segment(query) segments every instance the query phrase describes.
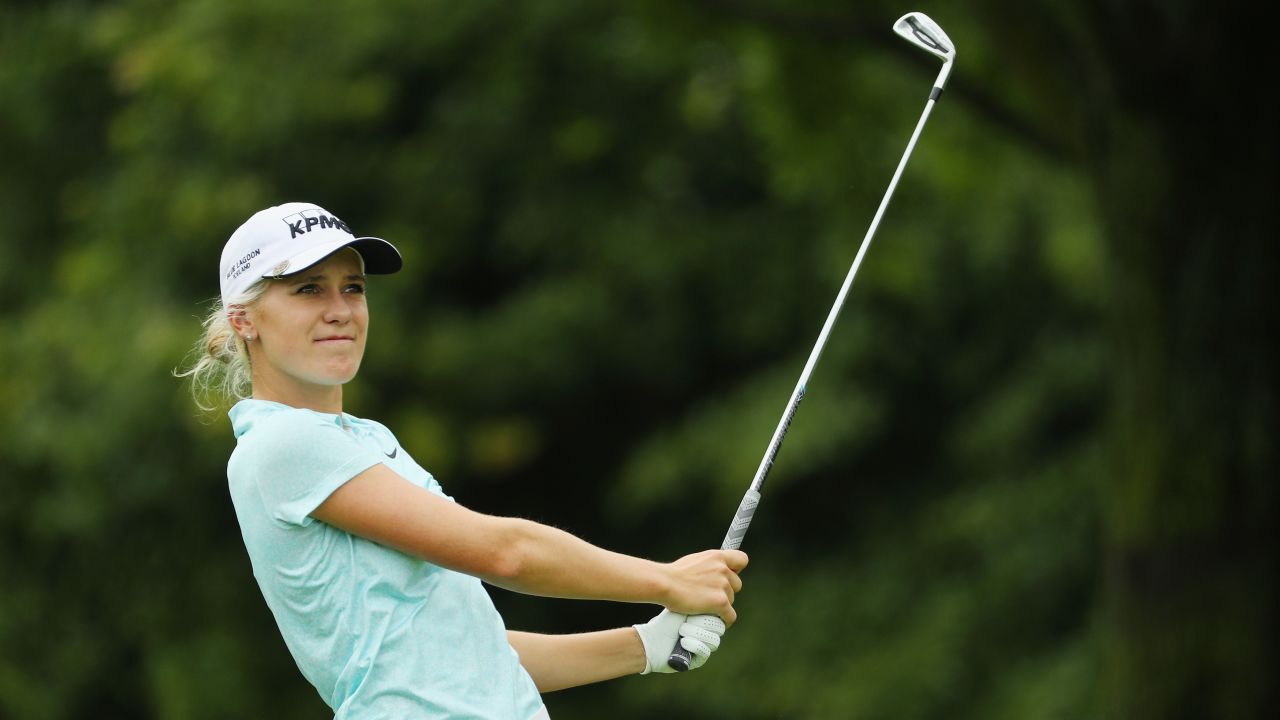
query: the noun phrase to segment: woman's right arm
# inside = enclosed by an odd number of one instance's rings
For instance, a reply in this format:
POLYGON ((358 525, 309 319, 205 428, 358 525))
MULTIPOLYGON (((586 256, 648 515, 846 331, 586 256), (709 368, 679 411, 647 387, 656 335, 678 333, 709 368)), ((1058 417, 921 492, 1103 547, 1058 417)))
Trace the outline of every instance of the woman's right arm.
POLYGON ((478 577, 496 586, 523 593, 553 597, 655 603, 684 614, 716 614, 730 624, 737 618, 732 605, 735 593, 742 588, 738 573, 748 564, 746 554, 735 550, 707 550, 664 564, 604 550, 560 530, 526 520, 480 514, 412 484, 381 463, 357 475, 336 490, 310 514, 317 520, 433 563, 478 577))

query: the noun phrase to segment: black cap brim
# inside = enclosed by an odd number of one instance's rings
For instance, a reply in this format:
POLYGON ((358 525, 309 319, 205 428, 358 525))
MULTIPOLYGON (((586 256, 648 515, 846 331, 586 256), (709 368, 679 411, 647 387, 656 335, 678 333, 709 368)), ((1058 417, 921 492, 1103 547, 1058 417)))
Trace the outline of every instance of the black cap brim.
POLYGON ((361 255, 364 262, 366 273, 382 275, 393 274, 401 270, 403 266, 403 259, 398 250, 390 243, 380 238, 370 237, 361 237, 345 245, 354 249, 361 255))

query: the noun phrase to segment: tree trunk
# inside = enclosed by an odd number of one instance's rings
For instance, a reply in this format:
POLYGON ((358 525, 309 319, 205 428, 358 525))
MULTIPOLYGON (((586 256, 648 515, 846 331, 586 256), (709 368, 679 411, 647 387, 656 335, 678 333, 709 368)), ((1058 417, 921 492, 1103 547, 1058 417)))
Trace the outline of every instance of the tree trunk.
POLYGON ((1112 84, 1094 130, 1101 141, 1090 150, 1110 254, 1114 402, 1108 430, 1114 471, 1101 490, 1106 515, 1105 600, 1108 701, 1118 719, 1268 717, 1277 702, 1274 680, 1280 674, 1272 642, 1277 606, 1276 559, 1269 531, 1275 515, 1275 391, 1277 317, 1269 288, 1277 269, 1274 231, 1270 226, 1276 109, 1273 89, 1263 82, 1270 66, 1255 43, 1269 41, 1264 24, 1216 3, 1185 9, 1125 2, 1094 23, 1112 84))

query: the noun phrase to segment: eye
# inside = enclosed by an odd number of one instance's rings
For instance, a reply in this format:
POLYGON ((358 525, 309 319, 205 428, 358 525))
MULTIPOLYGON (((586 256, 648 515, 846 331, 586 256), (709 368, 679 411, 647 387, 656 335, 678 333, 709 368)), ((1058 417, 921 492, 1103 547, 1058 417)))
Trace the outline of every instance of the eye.
POLYGON ((319 290, 319 286, 314 283, 307 283, 302 285, 296 290, 296 294, 316 294, 319 290))
POLYGON ((344 287, 344 292, 355 294, 365 294, 366 288, 363 283, 353 283, 344 287))

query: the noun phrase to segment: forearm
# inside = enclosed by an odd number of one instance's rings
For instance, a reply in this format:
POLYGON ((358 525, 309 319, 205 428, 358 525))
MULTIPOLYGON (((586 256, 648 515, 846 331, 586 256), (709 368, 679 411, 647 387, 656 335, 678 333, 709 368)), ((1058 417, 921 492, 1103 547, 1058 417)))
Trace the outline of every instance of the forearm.
POLYGON ((671 579, 665 565, 647 560, 604 550, 561 530, 524 520, 510 520, 510 542, 503 552, 507 558, 496 575, 484 578, 492 584, 521 593, 553 597, 665 604, 669 601, 671 579))
POLYGON ((712 613, 731 624, 736 616, 732 607, 733 595, 742 585, 736 573, 747 565, 747 557, 739 551, 709 550, 685 556, 672 563, 658 563, 604 550, 562 531, 525 520, 479 514, 410 483, 380 463, 354 477, 337 489, 310 514, 315 518, 347 532, 447 568, 475 576, 497 586, 528 594, 558 597, 652 603, 686 614, 712 613))
POLYGON ((631 627, 596 632, 566 635, 547 635, 514 631, 508 631, 509 642, 519 655, 521 663, 532 678, 540 692, 548 692, 639 673, 645 668, 646 660, 644 648, 636 631, 631 627))

